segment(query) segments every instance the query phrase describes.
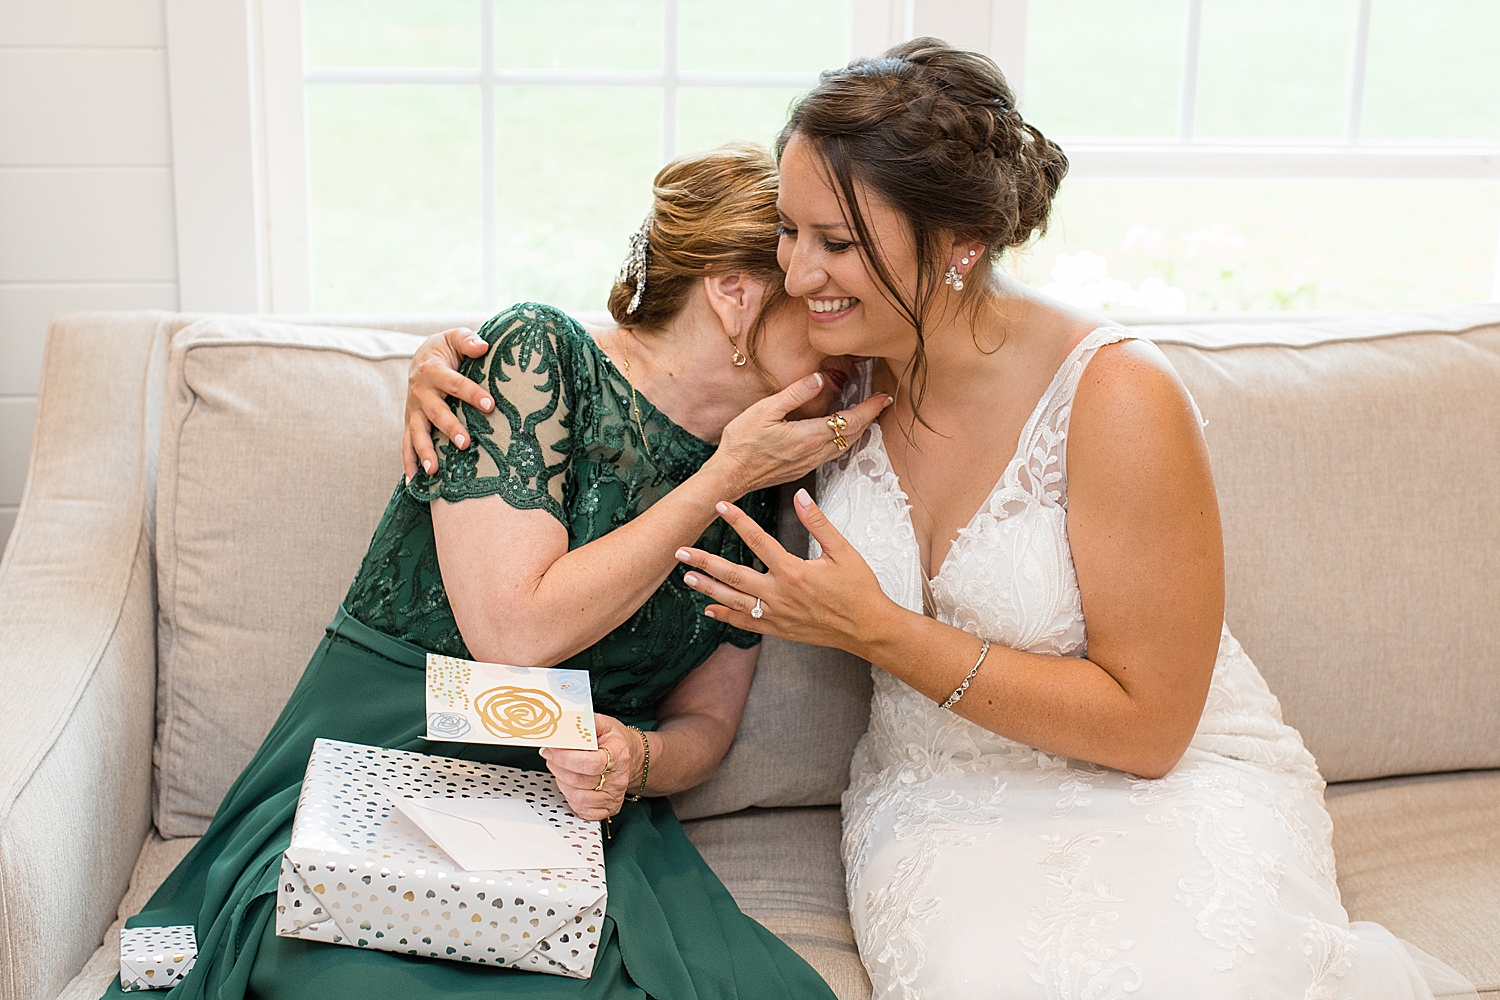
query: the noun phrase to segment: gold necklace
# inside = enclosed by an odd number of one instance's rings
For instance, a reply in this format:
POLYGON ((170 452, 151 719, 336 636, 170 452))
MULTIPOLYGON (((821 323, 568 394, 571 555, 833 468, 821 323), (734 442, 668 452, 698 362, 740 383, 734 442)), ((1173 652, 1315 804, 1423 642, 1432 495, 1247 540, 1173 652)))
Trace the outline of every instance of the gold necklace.
POLYGON ((630 404, 631 414, 634 418, 637 425, 641 440, 648 458, 652 458, 649 442, 645 433, 636 398, 636 393, 631 376, 631 368, 628 351, 628 345, 629 333, 622 329, 622 353, 624 372, 630 390, 631 400, 630 404))

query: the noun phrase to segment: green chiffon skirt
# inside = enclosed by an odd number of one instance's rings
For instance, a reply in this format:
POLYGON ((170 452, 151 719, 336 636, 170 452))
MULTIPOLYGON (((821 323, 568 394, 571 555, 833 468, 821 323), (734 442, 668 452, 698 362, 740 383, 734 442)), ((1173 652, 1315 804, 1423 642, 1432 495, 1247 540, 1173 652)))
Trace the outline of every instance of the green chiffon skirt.
MULTIPOLYGON (((281 855, 288 845, 303 774, 315 739, 326 738, 544 771, 542 759, 531 749, 425 741, 423 650, 358 623, 340 609, 289 701, 255 756, 228 792, 207 832, 128 926, 195 925, 200 954, 190 975, 166 995, 175 1000, 190 998, 292 1000, 366 1000, 424 998, 567 998, 687 1000, 778 1000, 782 998, 834 998, 830 989, 804 960, 758 923, 745 915, 687 838, 666 799, 626 802, 604 847, 609 900, 593 976, 586 980, 276 937, 274 915, 281 855)), ((124 997, 117 978, 105 997, 124 997)))

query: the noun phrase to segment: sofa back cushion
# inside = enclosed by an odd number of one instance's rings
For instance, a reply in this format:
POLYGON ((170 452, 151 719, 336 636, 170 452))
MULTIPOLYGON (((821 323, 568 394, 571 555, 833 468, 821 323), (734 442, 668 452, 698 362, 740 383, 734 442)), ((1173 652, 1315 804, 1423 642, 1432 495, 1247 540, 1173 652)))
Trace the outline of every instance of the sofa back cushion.
MULTIPOLYGON (((1332 780, 1500 764, 1494 725, 1500 713, 1500 316, 1500 306, 1414 316, 1142 325, 1136 329, 1160 343, 1203 409, 1223 514, 1228 578, 1227 618, 1332 780)), ((276 321, 212 316, 181 329, 172 343, 161 445, 157 542, 160 603, 156 821, 165 836, 199 834, 279 712, 345 592, 399 474, 399 421, 412 336, 351 326, 359 322, 424 334, 478 317, 383 317, 276 321)), ((714 815, 752 806, 836 804, 846 783, 849 754, 868 721, 868 668, 842 653, 768 639, 737 740, 716 777, 673 800, 684 817, 714 815)), ((806 542, 786 503, 779 535, 793 552, 806 542)))
POLYGON ((1329 781, 1500 765, 1500 434, 1500 305, 1481 305, 1425 314, 1349 316, 1318 320, 1154 325, 1136 328, 1162 346, 1203 411, 1223 520, 1227 579, 1226 620, 1281 701, 1286 721, 1299 728, 1329 781))
POLYGON ((217 316, 193 323, 176 333, 169 353, 158 484, 157 539, 159 600, 156 777, 156 821, 163 836, 200 835, 232 781, 254 753, 289 695, 345 592, 400 473, 399 439, 407 360, 419 340, 407 334, 293 325, 217 316))

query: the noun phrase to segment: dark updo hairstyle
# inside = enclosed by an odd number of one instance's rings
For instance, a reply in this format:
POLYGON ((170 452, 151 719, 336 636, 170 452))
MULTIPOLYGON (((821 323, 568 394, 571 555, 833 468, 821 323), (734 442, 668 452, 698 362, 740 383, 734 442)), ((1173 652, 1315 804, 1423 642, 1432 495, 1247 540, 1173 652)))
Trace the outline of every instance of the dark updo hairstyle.
POLYGON ((645 225, 645 289, 634 312, 628 311, 639 281, 634 272, 620 275, 609 292, 608 309, 618 324, 634 328, 660 329, 685 306, 694 287, 706 276, 739 272, 766 285, 760 309, 746 336, 745 354, 760 368, 755 349, 764 319, 775 305, 787 299, 782 272, 778 264, 777 162, 768 149, 759 144, 740 142, 675 158, 660 170, 653 181, 653 207, 645 225))
MULTIPOLYGON (((856 59, 843 69, 823 72, 819 84, 796 104, 776 143, 778 161, 793 134, 805 138, 817 152, 839 194, 850 227, 878 281, 916 331, 917 348, 905 376, 912 380, 914 406, 925 384, 924 319, 943 278, 951 248, 939 244, 945 233, 984 246, 982 259, 992 263, 1046 229, 1051 203, 1069 165, 1065 154, 1018 114, 1014 95, 997 65, 985 55, 952 47, 938 38, 920 37, 894 47, 878 57, 856 59), (857 183, 898 211, 912 228, 918 273, 913 297, 903 294, 874 240, 857 194, 857 183)), ((979 292, 992 285, 991 267, 975 267, 964 283, 979 292)), ((984 296, 972 293, 968 299, 977 306, 984 296)))

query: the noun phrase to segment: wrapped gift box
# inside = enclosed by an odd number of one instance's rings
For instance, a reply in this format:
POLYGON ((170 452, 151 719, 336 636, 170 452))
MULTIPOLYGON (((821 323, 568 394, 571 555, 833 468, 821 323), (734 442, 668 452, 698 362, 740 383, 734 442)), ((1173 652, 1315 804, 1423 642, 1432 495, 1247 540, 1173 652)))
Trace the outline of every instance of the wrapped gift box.
POLYGON ((436 958, 522 968, 576 978, 589 978, 596 955, 606 903, 603 849, 598 824, 581 820, 571 811, 550 774, 320 739, 310 757, 277 889, 277 935, 436 958), (464 870, 435 841, 448 837, 455 854, 473 859, 479 844, 459 842, 465 828, 493 846, 491 855, 516 861, 484 870, 464 870), (481 811, 486 807, 504 808, 523 821, 513 847, 506 835, 494 839, 481 811), (569 866, 525 867, 541 856, 558 860, 560 849, 569 866))
POLYGON ((150 989, 168 989, 180 982, 193 967, 197 954, 195 930, 190 924, 175 926, 126 928, 121 931, 120 946, 120 978, 122 991, 134 991, 150 989))

